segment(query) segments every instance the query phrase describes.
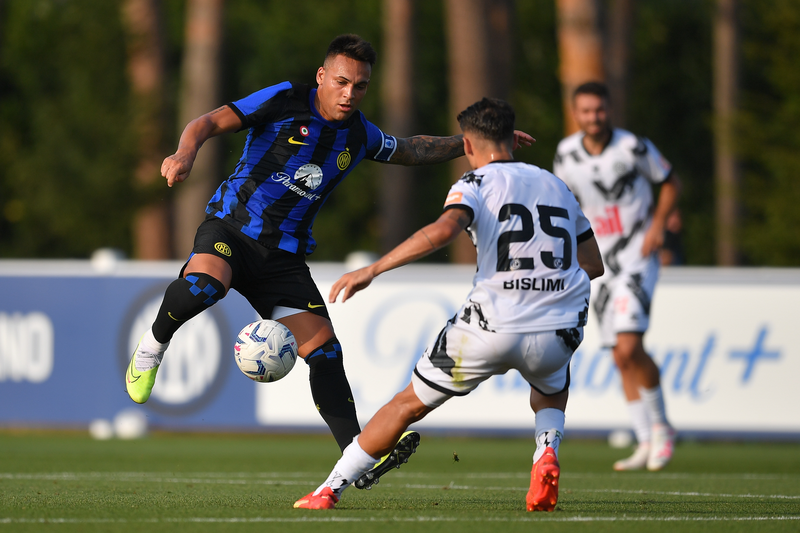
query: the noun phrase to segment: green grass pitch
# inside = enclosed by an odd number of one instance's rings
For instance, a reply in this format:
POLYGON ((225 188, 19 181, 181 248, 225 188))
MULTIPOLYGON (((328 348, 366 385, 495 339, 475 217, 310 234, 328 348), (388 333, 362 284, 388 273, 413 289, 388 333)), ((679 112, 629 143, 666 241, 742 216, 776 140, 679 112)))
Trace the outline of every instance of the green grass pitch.
POLYGON ((614 473, 610 464, 627 452, 609 448, 604 442, 567 439, 559 450, 562 472, 559 503, 554 513, 526 513, 525 500, 534 445, 530 438, 452 438, 423 435, 420 448, 407 465, 389 474, 371 491, 348 490, 334 511, 292 510, 292 503, 316 487, 326 476, 339 454, 331 437, 316 435, 234 435, 157 433, 138 441, 95 441, 79 432, 40 432, 0 430, 0 528, 1 532, 50 531, 61 533, 106 531, 143 532, 235 532, 414 531, 436 532, 481 531, 511 533, 544 526, 550 531, 681 531, 800 531, 800 448, 799 444, 680 443, 672 464, 662 473, 614 473))

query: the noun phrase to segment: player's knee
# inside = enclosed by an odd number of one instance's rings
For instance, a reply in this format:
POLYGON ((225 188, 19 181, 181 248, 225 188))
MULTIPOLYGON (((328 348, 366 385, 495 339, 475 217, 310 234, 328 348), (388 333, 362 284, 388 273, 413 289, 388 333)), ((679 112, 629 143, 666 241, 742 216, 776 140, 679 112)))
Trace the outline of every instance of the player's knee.
POLYGON ((632 351, 623 348, 618 345, 614 348, 613 353, 614 360, 617 366, 621 369, 630 367, 633 363, 632 351))
POLYGON ((392 399, 391 403, 395 412, 395 416, 400 420, 404 421, 409 424, 419 421, 433 409, 423 404, 415 394, 412 387, 408 387, 403 391, 399 393, 392 399))
POLYGON ((205 273, 189 273, 183 278, 174 280, 167 289, 164 300, 169 309, 170 317, 177 321, 184 321, 189 319, 221 300, 225 295, 225 287, 220 281, 205 273))
POLYGON ((643 357, 647 357, 642 344, 642 336, 639 334, 618 334, 617 343, 613 349, 613 356, 616 362, 619 367, 628 367, 637 364, 637 360, 643 357))

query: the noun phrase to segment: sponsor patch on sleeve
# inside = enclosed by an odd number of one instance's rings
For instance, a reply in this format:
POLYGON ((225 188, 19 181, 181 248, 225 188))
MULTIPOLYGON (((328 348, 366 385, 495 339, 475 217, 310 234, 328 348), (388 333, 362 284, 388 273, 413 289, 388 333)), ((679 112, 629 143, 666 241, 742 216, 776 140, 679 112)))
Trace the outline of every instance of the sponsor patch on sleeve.
POLYGON ((462 203, 463 193, 455 191, 449 193, 447 197, 444 205, 446 206, 454 204, 462 203))

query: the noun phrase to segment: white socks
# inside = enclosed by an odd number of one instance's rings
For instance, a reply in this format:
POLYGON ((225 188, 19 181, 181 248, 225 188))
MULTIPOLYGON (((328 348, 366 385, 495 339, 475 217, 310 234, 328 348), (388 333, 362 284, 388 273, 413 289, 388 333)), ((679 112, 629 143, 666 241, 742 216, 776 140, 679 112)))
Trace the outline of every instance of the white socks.
POLYGON ((148 329, 143 336, 139 344, 135 364, 136 370, 142 372, 147 371, 160 365, 163 358, 163 355, 169 345, 169 342, 165 343, 158 342, 153 335, 152 330, 148 329))
POLYGON ((661 386, 657 386, 651 389, 639 389, 641 401, 645 404, 651 425, 668 425, 666 416, 665 407, 661 386))
POLYGON ((639 444, 649 443, 651 439, 651 428, 655 425, 668 425, 666 417, 664 401, 661 386, 650 389, 639 388, 640 399, 628 402, 628 406, 632 421, 633 429, 639 444))
POLYGON ((639 445, 645 444, 649 444, 651 437, 651 424, 648 416, 648 412, 645 403, 641 399, 637 400, 631 401, 627 403, 632 422, 632 427, 637 441, 639 445))
POLYGON ((341 493, 362 475, 372 469, 380 460, 372 457, 363 450, 358 443, 358 436, 356 436, 351 444, 346 447, 341 458, 336 464, 324 483, 315 490, 314 495, 318 494, 325 486, 330 487, 337 498, 341 498, 341 493))
POLYGON ((565 420, 565 415, 564 411, 553 408, 544 408, 535 413, 536 440, 537 446, 533 459, 534 464, 538 461, 544 453, 547 447, 552 448, 558 457, 558 449, 563 436, 565 420))

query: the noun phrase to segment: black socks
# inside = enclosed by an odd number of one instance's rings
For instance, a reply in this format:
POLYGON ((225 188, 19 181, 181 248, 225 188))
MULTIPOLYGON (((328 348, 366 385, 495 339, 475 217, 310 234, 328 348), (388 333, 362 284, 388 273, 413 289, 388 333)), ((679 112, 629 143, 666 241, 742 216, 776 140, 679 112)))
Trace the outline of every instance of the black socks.
POLYGON ((166 289, 163 301, 152 328, 153 334, 156 340, 162 343, 168 342, 183 323, 197 315, 224 297, 225 289, 222 283, 209 275, 204 273, 188 273, 186 277, 174 280, 166 289))
POLYGON ((306 356, 305 360, 310 369, 309 377, 312 395, 318 410, 329 427, 341 450, 344 450, 361 431, 356 415, 356 411, 351 389, 344 371, 341 346, 335 337, 328 341, 322 346, 306 356))

